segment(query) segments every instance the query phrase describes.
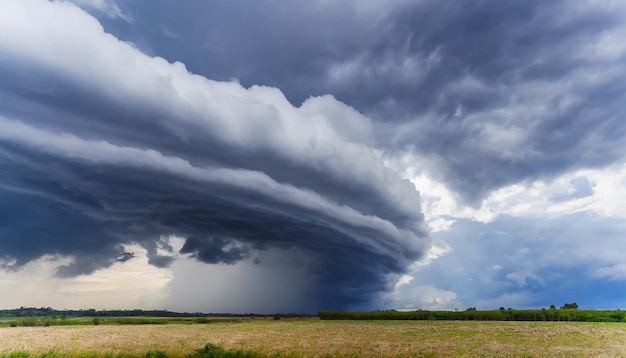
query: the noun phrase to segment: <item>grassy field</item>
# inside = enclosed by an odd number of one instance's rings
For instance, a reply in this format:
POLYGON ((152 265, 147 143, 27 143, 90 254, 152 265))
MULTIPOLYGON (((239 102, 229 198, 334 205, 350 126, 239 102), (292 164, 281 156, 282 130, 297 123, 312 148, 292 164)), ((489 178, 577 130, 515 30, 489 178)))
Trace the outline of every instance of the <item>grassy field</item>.
POLYGON ((267 319, 249 319, 238 322, 224 322, 209 324, 170 324, 26 327, 0 327, 0 356, 7 356, 13 352, 27 352, 36 357, 53 352, 58 356, 101 356, 122 353, 143 357, 149 351, 159 350, 171 357, 183 357, 208 343, 218 344, 227 349, 238 349, 270 355, 278 353, 288 356, 307 357, 339 356, 366 357, 580 357, 626 357, 626 324, 617 323, 511 322, 438 321, 322 321, 314 319, 275 320, 267 319))

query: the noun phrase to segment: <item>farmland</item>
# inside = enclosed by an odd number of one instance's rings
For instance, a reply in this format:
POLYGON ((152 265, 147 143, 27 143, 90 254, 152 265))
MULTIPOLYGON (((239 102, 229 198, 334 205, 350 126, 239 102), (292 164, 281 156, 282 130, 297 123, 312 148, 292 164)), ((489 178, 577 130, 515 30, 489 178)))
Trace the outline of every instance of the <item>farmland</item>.
POLYGON ((241 350, 269 356, 274 355, 297 357, 347 356, 436 357, 475 356, 560 357, 626 357, 626 325, 622 323, 532 322, 426 321, 329 321, 314 319, 280 319, 257 318, 232 321, 217 321, 210 324, 183 323, 129 325, 121 324, 15 327, 0 327, 0 357, 27 351, 31 357, 50 356, 99 356, 123 354, 142 357, 149 351, 160 351, 171 357, 183 357, 210 343, 232 350, 241 350))

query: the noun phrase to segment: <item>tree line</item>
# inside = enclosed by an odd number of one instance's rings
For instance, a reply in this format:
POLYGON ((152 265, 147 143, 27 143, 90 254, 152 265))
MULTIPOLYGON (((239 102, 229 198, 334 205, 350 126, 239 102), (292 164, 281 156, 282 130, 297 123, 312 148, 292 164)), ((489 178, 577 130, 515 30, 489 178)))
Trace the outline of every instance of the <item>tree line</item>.
POLYGON ((274 314, 256 314, 252 313, 244 314, 220 313, 203 313, 197 312, 193 313, 183 312, 174 312, 166 310, 143 310, 139 309, 125 310, 110 310, 80 309, 76 310, 70 309, 59 310, 49 307, 22 307, 14 309, 0 309, 0 318, 42 317, 64 318, 73 317, 161 317, 165 318, 170 317, 175 318, 190 317, 273 317, 278 319, 283 318, 303 317, 312 315, 290 313, 284 314, 280 313, 274 314))
POLYGON ((495 310, 478 310, 473 307, 464 311, 431 311, 427 310, 405 311, 390 310, 363 312, 339 311, 324 311, 318 312, 318 317, 323 320, 465 320, 488 321, 566 321, 589 322, 623 322, 626 316, 626 312, 619 309, 613 310, 579 310, 574 308, 521 310, 512 308, 495 310))

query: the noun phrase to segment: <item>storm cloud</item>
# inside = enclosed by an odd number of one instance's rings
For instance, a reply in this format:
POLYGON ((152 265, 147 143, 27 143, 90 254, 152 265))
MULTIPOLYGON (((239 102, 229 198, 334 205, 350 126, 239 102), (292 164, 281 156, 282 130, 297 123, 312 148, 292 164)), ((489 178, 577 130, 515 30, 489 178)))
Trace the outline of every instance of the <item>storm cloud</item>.
POLYGON ((428 230, 420 210, 419 194, 413 184, 386 167, 372 146, 372 121, 330 96, 311 98, 297 108, 291 105, 277 88, 254 86, 246 89, 236 82, 218 82, 190 73, 183 64, 148 55, 104 32, 98 21, 71 3, 39 1, 3 1, 0 12, 11 14, 1 20, 2 114, 0 122, 1 207, 4 221, 0 250, 5 268, 16 269, 45 254, 71 256, 74 261, 57 269, 57 276, 68 277, 88 273, 131 258, 122 245, 136 242, 146 248, 151 264, 163 267, 172 263, 171 249, 162 238, 174 234, 188 239, 180 251, 211 264, 234 264, 241 260, 255 260, 255 253, 274 248, 296 248, 316 258, 310 270, 313 284, 321 287, 314 308, 367 302, 373 294, 388 287, 390 278, 403 272, 429 248, 428 230))
MULTIPOLYGON (((510 255, 527 246, 531 252, 562 250, 568 245, 563 235, 576 220, 582 220, 571 245, 580 248, 580 258, 594 249, 585 240, 608 227, 621 228, 624 209, 618 198, 625 189, 626 6, 620 1, 368 1, 180 1, 136 2, 116 0, 0 1, 0 40, 0 265, 5 274, 25 275, 53 265, 57 278, 69 281, 146 265, 169 285, 149 288, 169 297, 162 301, 177 309, 211 310, 209 303, 184 301, 185 293, 202 292, 220 309, 246 310, 248 298, 267 287, 255 308, 268 313, 286 307, 304 311, 326 308, 375 308, 424 302, 425 307, 487 306, 500 298, 515 305, 538 305, 553 297, 564 298, 581 278, 606 290, 624 277, 619 259, 545 265, 550 256, 521 254, 526 263, 510 255), (489 288, 468 289, 481 267, 489 288), (559 294, 547 290, 557 278, 564 281, 559 294), (222 275, 221 292, 211 289, 222 275), (540 243, 527 238, 534 235, 546 236, 540 243), (515 238, 500 244, 500 237, 515 238)), ((619 248, 618 240, 610 239, 606 248, 619 248)))
POLYGON ((392 157, 402 153, 415 156, 412 166, 445 183, 468 204, 478 207, 484 197, 501 187, 521 181, 556 176, 578 168, 599 167, 623 158, 625 129, 623 123, 626 75, 625 65, 626 49, 621 40, 626 34, 624 15, 626 10, 621 2, 565 1, 401 1, 395 2, 363 1, 277 3, 269 1, 250 2, 241 0, 227 3, 193 2, 181 9, 176 2, 162 2, 160 7, 139 3, 124 3, 128 12, 144 14, 133 23, 103 19, 106 28, 148 52, 158 53, 171 61, 182 60, 193 72, 220 79, 236 78, 244 85, 264 84, 280 88, 292 103, 303 103, 309 96, 329 93, 373 119, 375 141, 392 157), (203 13, 204 18, 193 17, 192 13, 203 13))

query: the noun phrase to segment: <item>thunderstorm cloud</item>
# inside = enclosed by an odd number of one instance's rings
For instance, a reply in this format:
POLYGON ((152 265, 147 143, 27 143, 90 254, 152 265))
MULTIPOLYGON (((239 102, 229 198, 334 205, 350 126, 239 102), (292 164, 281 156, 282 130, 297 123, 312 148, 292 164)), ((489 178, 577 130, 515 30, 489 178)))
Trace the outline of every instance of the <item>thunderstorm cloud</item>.
POLYGON ((0 12, 12 14, 2 18, 0 36, 3 114, 0 118, 0 209, 3 226, 0 247, 5 268, 15 269, 45 254, 71 255, 72 263, 57 268, 57 276, 68 277, 87 274, 133 257, 124 251, 124 244, 137 243, 146 249, 151 264, 166 268, 172 261, 161 238, 171 235, 187 238, 180 252, 210 264, 232 264, 255 257, 255 253, 276 248, 300 250, 315 258, 308 263, 313 284, 319 285, 317 306, 360 303, 387 286, 390 275, 402 273, 410 263, 419 259, 429 246, 428 231, 421 214, 419 194, 414 185, 386 167, 372 145, 372 124, 366 117, 330 96, 312 97, 296 108, 288 102, 279 89, 261 86, 246 88, 235 82, 217 82, 189 72, 184 64, 150 56, 105 32, 97 20, 70 3, 39 1, 10 1, 2 3, 0 12))
POLYGON ((3 0, 0 4, 0 290, 19 291, 0 307, 31 295, 24 282, 45 276, 54 282, 46 293, 51 298, 69 287, 82 293, 94 291, 89 279, 108 283, 101 298, 87 297, 78 306, 110 297, 130 297, 130 282, 153 282, 127 304, 198 311, 308 311, 335 308, 445 308, 560 305, 579 296, 582 306, 624 305, 626 247, 620 237, 625 221, 626 159, 626 5, 619 1, 514 0, 510 1, 403 0, 399 1, 233 1, 3 0), (602 293, 595 298, 575 287, 580 281, 602 293))

